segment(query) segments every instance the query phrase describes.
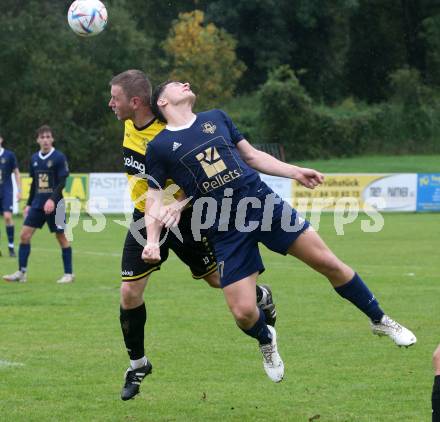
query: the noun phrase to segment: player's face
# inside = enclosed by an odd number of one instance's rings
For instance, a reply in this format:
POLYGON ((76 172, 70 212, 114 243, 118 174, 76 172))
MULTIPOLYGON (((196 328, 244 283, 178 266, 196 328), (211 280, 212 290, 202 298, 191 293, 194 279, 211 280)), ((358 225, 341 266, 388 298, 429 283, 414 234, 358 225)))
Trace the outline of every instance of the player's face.
POLYGON ((37 142, 40 146, 41 151, 44 153, 48 152, 51 150, 54 140, 54 139, 51 132, 44 132, 38 135, 37 142))
POLYGON ((0 135, 0 146, 1 148, 3 141, 3 139, 0 135))
POLYGON ((190 84, 187 82, 184 83, 180 82, 171 82, 166 86, 164 90, 163 95, 169 103, 176 105, 182 102, 186 102, 190 101, 191 105, 195 103, 196 96, 191 89, 190 84))
POLYGON ((118 119, 124 121, 133 118, 134 114, 134 110, 131 105, 128 99, 121 86, 115 85, 111 85, 111 98, 108 105, 113 111, 118 119))

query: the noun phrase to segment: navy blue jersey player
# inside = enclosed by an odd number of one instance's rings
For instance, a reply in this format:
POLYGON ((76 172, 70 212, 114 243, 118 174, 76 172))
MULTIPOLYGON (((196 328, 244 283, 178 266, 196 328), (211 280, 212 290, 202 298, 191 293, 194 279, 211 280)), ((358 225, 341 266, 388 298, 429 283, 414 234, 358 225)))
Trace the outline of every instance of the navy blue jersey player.
POLYGON ((66 179, 69 174, 68 164, 65 155, 53 147, 54 138, 50 126, 44 125, 37 130, 37 142, 41 149, 31 157, 29 174, 32 180, 28 202, 24 212, 25 218, 20 236, 19 257, 19 268, 17 272, 3 277, 6 281, 19 282, 25 282, 27 277, 27 264, 31 249, 30 241, 37 228, 42 228, 46 222, 50 231, 55 234, 61 248, 64 271, 64 275, 56 282, 61 283, 69 283, 73 281, 74 277, 72 269, 72 250, 64 232, 64 225, 58 224, 61 219, 64 223, 63 215, 58 214, 56 222, 57 205, 62 198, 62 191, 65 185, 66 179))
POLYGON ((13 191, 12 174, 14 174, 17 190, 17 201, 21 200, 21 185, 20 174, 15 154, 11 151, 3 148, 3 138, 0 133, 0 215, 3 215, 5 222, 8 241, 9 257, 15 257, 14 244, 14 234, 13 211, 13 191))
POLYGON ((146 164, 150 177, 146 213, 148 240, 143 252, 143 258, 149 262, 160 260, 160 220, 157 213, 162 211, 155 206, 160 202, 160 189, 165 188, 165 178, 172 178, 192 201, 195 209, 200 209, 200 221, 193 220, 193 233, 206 225, 206 219, 210 220, 209 236, 215 249, 224 295, 238 326, 248 335, 258 340, 263 357, 263 366, 270 379, 276 382, 283 380, 284 366, 277 349, 276 330, 265 323, 264 315, 255 307, 255 285, 258 275, 264 268, 257 244, 262 243, 275 252, 296 257, 325 276, 340 295, 351 302, 370 318, 373 333, 388 336, 399 346, 408 346, 417 342, 414 334, 384 314, 374 296, 356 273, 333 254, 320 237, 290 206, 279 198, 260 178, 258 172, 291 178, 312 189, 322 183, 324 175, 314 170, 286 164, 263 152, 254 149, 239 132, 227 114, 217 109, 196 114, 191 111, 196 98, 188 83, 169 81, 159 86, 153 94, 152 106, 157 116, 167 122, 167 126, 149 145, 146 156, 146 164))

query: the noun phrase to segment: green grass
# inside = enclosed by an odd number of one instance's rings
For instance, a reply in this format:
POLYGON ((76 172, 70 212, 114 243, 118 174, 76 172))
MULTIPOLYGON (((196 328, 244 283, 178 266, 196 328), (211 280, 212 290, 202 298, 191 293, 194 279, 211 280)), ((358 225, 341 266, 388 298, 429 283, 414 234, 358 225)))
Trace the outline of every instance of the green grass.
MULTIPOLYGON (((270 382, 264 373, 257 345, 237 329, 227 309, 220 291, 206 287, 203 282, 192 280, 186 268, 172 255, 160 273, 155 273, 146 291, 148 309, 147 352, 155 371, 143 382, 141 395, 133 401, 121 402, 119 395, 127 360, 119 325, 119 260, 125 229, 110 221, 102 233, 88 233, 76 228, 73 245, 76 280, 73 285, 56 285, 55 280, 62 274, 61 257, 54 238, 45 230, 38 232, 33 241, 28 284, 0 284, 0 420, 8 421, 304 421, 320 414, 320 421, 430 421, 430 393, 432 384, 431 353, 440 339, 438 335, 440 284, 440 263, 437 256, 439 232, 438 216, 434 214, 385 214, 385 228, 379 233, 362 233, 359 219, 347 227, 345 237, 336 237, 331 214, 322 217, 319 231, 336 253, 360 273, 375 293, 385 310, 417 333, 418 343, 410 349, 399 349, 388 339, 379 339, 370 333, 367 318, 333 292, 328 283, 319 275, 292 259, 263 251, 267 270, 260 280, 271 284, 277 304, 279 348, 285 363, 286 377, 280 385, 270 382)), ((1 273, 16 271, 16 261, 4 256, 0 260, 1 273)))
POLYGON ((295 162, 294 164, 305 167, 311 167, 326 173, 345 173, 349 172, 360 173, 364 172, 379 173, 395 173, 399 172, 404 173, 433 173, 440 172, 440 155, 401 155, 397 156, 363 156, 351 158, 333 158, 329 160, 314 160, 295 162))

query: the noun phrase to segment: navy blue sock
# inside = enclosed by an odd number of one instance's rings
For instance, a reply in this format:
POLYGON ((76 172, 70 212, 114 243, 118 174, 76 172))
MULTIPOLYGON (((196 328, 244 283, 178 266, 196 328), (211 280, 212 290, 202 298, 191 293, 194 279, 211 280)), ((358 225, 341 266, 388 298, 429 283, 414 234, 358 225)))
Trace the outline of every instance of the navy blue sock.
POLYGON ((13 247, 14 241, 14 226, 12 225, 10 226, 6 226, 6 230, 8 239, 9 247, 13 247))
POLYGON ((29 244, 24 244, 20 243, 19 248, 19 270, 23 272, 26 272, 28 259, 31 251, 31 245, 29 244))
POLYGON ((259 310, 259 318, 254 325, 254 326, 249 329, 241 329, 244 333, 258 340, 260 344, 266 344, 271 343, 272 339, 272 335, 267 327, 264 314, 260 308, 259 310))
POLYGON ((66 247, 68 248, 62 248, 62 256, 64 268, 64 273, 67 274, 72 274, 72 248, 70 247, 66 247))
POLYGON ((362 280, 356 272, 353 279, 341 286, 334 288, 338 294, 352 303, 365 314, 374 322, 379 322, 384 314, 384 313, 379 306, 378 302, 375 297, 362 280))

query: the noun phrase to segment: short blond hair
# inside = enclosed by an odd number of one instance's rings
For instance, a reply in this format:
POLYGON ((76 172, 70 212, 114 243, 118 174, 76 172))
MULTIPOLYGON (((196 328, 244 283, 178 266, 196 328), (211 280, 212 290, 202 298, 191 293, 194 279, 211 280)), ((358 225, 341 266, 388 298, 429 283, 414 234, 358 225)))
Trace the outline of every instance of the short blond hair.
POLYGON ((119 74, 113 77, 111 81, 110 80, 110 85, 117 85, 121 87, 125 95, 130 99, 134 97, 139 97, 144 105, 150 105, 150 101, 152 92, 152 86, 149 79, 145 73, 139 70, 134 69, 130 69, 119 74))

